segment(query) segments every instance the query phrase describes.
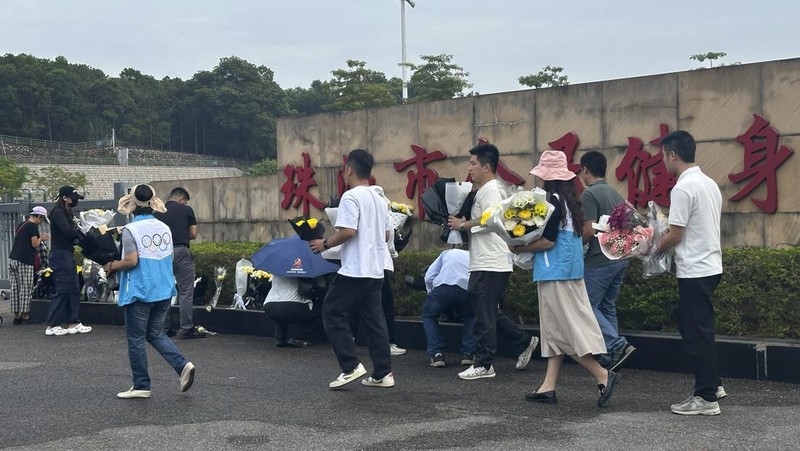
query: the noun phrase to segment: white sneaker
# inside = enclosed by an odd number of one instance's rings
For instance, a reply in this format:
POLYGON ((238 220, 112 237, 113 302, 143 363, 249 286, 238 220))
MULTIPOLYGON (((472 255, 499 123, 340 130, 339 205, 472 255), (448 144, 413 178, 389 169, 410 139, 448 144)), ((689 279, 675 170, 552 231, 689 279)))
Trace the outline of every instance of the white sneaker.
POLYGON ((722 399, 728 396, 723 386, 721 385, 717 388, 716 392, 716 396, 718 400, 722 399))
POLYGON ((357 379, 366 374, 366 370, 363 365, 360 363, 355 369, 348 373, 342 373, 333 381, 329 383, 329 388, 334 389, 338 388, 351 382, 357 379))
POLYGON ((392 356, 396 356, 403 355, 407 352, 406 349, 398 347, 396 344, 390 344, 390 353, 392 356))
POLYGON ((62 336, 68 334, 68 331, 60 326, 55 326, 51 327, 47 327, 45 333, 48 336, 62 336))
POLYGON ((458 377, 463 380, 471 380, 483 378, 492 378, 496 375, 492 365, 488 370, 481 366, 476 367, 473 365, 466 370, 462 372, 458 373, 458 377))
POLYGON ((92 331, 92 327, 83 325, 82 323, 79 323, 74 326, 66 329, 67 333, 72 334, 83 334, 88 333, 92 331))
POLYGON ((137 390, 132 387, 129 390, 122 392, 117 393, 117 397, 123 399, 149 398, 151 395, 151 390, 137 390))
POLYGON ((392 372, 380 379, 376 380, 371 376, 365 379, 362 379, 362 385, 373 387, 377 387, 390 388, 395 386, 394 378, 392 372))
POLYGON ((716 401, 710 402, 705 400, 699 396, 691 396, 680 403, 671 405, 671 411, 676 414, 683 415, 719 415, 721 411, 720 410, 719 405, 716 401))
POLYGON ((187 362, 181 372, 180 379, 180 391, 185 392, 192 386, 194 378, 195 370, 195 366, 191 362, 187 362))
POLYGON ((532 356, 533 351, 537 346, 540 338, 533 336, 525 350, 518 356, 518 359, 515 367, 517 370, 521 370, 525 368, 529 362, 532 356))

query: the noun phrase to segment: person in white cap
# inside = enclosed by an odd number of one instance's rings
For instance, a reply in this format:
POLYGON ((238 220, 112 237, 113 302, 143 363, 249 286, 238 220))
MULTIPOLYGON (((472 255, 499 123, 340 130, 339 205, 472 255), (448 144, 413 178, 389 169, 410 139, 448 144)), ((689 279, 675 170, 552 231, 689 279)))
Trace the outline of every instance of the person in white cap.
POLYGON ((30 305, 34 275, 34 262, 36 252, 42 242, 49 239, 49 233, 39 233, 39 224, 47 220, 47 210, 41 206, 35 206, 27 219, 16 227, 14 242, 9 257, 9 274, 11 285, 10 295, 11 299, 11 309, 14 316, 13 325, 31 324, 30 313, 30 305))

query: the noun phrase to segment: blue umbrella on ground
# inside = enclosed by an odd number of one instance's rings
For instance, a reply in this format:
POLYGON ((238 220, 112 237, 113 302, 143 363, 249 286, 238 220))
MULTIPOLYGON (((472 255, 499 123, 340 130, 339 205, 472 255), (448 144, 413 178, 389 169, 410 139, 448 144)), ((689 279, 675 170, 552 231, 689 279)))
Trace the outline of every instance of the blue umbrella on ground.
POLYGON ((300 278, 312 278, 337 271, 339 266, 324 259, 321 255, 313 253, 307 241, 303 241, 297 235, 289 238, 277 239, 267 244, 253 254, 251 258, 254 268, 266 271, 276 276, 300 278))

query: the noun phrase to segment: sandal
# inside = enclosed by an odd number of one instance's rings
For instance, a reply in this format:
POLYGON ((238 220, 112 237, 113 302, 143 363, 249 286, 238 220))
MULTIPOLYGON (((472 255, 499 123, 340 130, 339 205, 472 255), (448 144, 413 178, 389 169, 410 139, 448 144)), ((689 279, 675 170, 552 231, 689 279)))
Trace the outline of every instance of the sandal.
POLYGON ((78 323, 78 324, 72 327, 66 329, 67 333, 71 334, 75 334, 77 333, 82 334, 91 332, 92 328, 92 327, 88 326, 84 326, 82 323, 78 323))
POLYGON ((45 333, 48 336, 62 336, 68 334, 68 331, 60 326, 55 326, 51 327, 47 327, 45 333))

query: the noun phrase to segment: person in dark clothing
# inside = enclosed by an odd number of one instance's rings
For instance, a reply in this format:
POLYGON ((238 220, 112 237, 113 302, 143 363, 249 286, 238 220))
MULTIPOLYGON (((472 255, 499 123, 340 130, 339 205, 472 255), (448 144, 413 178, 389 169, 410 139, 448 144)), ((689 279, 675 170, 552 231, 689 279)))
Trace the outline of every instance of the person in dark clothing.
MULTIPOLYGON (((165 204, 167 211, 163 213, 159 212, 154 213, 155 218, 163 222, 169 227, 172 234, 174 251, 173 258, 173 271, 177 286, 177 295, 180 317, 180 329, 177 334, 178 339, 206 338, 206 334, 197 331, 193 322, 193 309, 195 270, 193 259, 189 249, 191 240, 196 238, 198 230, 196 218, 193 209, 187 205, 190 198, 188 191, 181 187, 176 187, 169 193, 169 199, 165 204)), ((169 313, 165 325, 165 329, 170 329, 169 313)))
POLYGON ((92 328, 81 323, 79 319, 80 291, 74 256, 74 245, 79 237, 79 231, 73 220, 73 209, 83 197, 73 186, 62 186, 59 190, 55 205, 51 211, 49 217, 51 225, 51 241, 50 266, 53 271, 54 285, 54 292, 52 297, 47 320, 46 336, 60 336, 68 334, 81 334, 91 332, 92 328), (66 328, 62 327, 66 323, 66 328))
POLYGON ((38 226, 47 219, 47 212, 44 207, 35 206, 26 221, 17 226, 13 245, 9 257, 9 273, 11 285, 10 295, 11 299, 11 309, 14 316, 13 325, 30 324, 30 304, 35 270, 34 266, 36 253, 40 245, 50 237, 46 232, 40 235, 38 226))

